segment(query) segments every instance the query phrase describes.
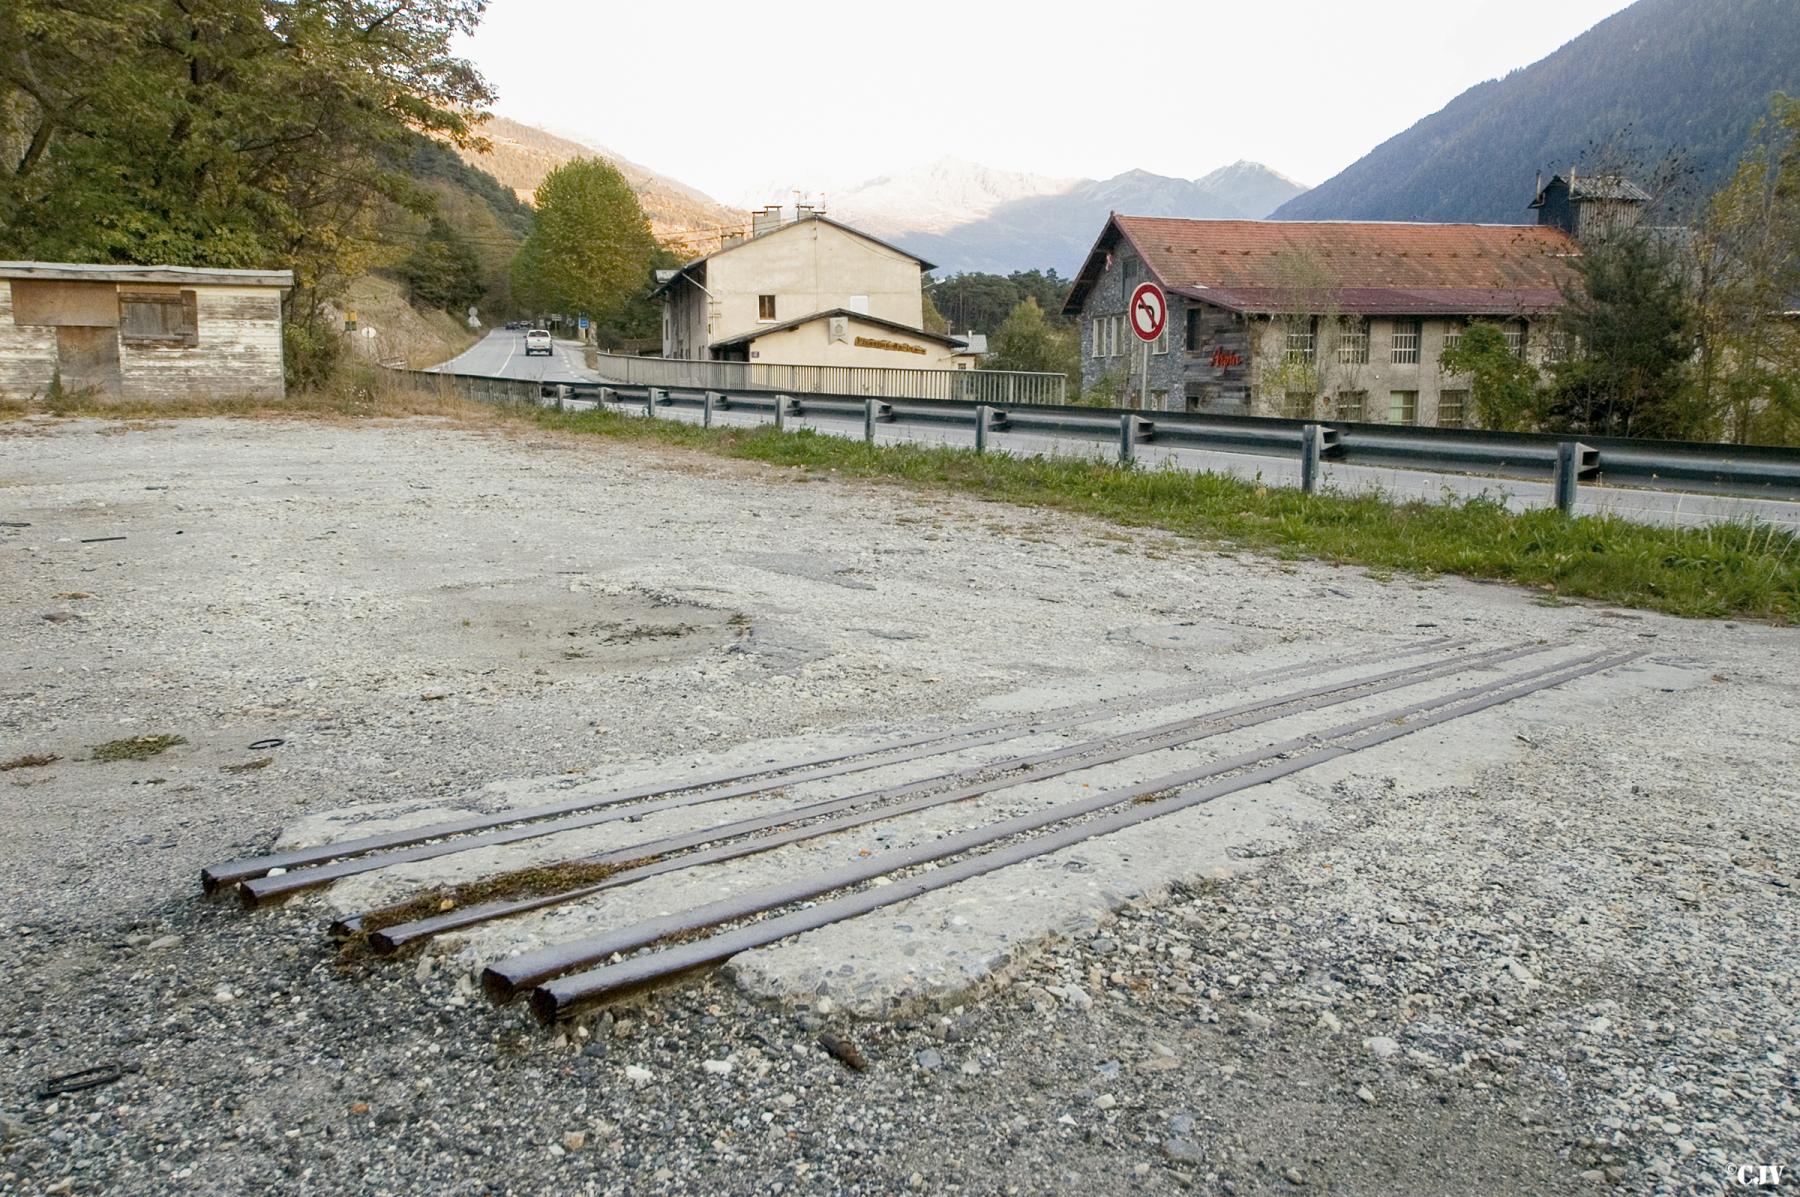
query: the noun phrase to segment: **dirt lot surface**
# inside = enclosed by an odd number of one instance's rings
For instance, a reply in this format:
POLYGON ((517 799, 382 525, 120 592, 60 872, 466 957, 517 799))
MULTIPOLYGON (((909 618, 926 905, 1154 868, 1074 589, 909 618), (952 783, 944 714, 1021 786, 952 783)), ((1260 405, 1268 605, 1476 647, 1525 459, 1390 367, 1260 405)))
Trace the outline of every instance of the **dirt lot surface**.
MULTIPOLYGON (((0 425, 0 971, 0 1192, 43 1193, 1715 1193, 1764 1164, 1800 1169, 1800 652, 1792 629, 1668 619, 1446 579, 1421 580, 1227 553, 1085 521, 663 451, 440 423, 24 421, 0 425), (328 828, 414 821, 440 809, 487 809, 715 764, 764 760, 1186 682, 1224 698, 1259 694, 1258 671, 1304 666, 1285 686, 1380 669, 1437 636, 1469 642, 1454 652, 1631 650, 1632 662, 1119 836, 786 941, 552 1030, 480 999, 470 970, 567 925, 525 919, 392 962, 338 963, 321 924, 439 874, 377 874, 253 915, 196 895, 201 866, 328 828), (826 1032, 855 1042, 868 1068, 852 1071, 819 1047, 826 1032), (53 1094, 46 1082, 91 1067, 101 1084, 53 1094)), ((558 916, 596 926, 861 851, 846 839, 558 916)), ((892 832, 915 845, 980 821, 968 810, 892 832)), ((1286 736, 1385 708, 1373 700, 1279 725, 1286 736)), ((1273 723, 1195 753, 1238 751, 1276 738, 1273 723)), ((1031 792, 981 814, 1033 809, 1031 792)))

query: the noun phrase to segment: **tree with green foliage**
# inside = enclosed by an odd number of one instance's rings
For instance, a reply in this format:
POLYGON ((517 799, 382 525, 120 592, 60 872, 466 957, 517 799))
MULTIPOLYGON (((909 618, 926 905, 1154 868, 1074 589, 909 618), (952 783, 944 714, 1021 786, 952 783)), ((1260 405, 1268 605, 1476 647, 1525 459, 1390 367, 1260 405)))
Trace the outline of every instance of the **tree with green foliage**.
POLYGON ((1443 350, 1440 361, 1445 374, 1468 377, 1475 426, 1507 432, 1535 430, 1544 416, 1544 398, 1537 369, 1509 347, 1504 331, 1492 322, 1474 322, 1464 330, 1457 344, 1443 350))
POLYGON ((1694 242, 1693 266, 1699 309, 1699 384, 1722 421, 1727 438, 1739 443, 1800 443, 1800 323, 1785 315, 1800 297, 1800 99, 1778 94, 1733 177, 1713 198, 1694 242))
POLYGON ((513 261, 512 282, 515 301, 530 309, 588 315, 604 322, 620 318, 632 300, 647 291, 657 244, 635 193, 617 168, 600 158, 576 159, 554 168, 535 191, 536 224, 513 261))
POLYGON ((930 284, 930 296, 952 331, 971 330, 992 334, 1025 298, 1033 298, 1050 321, 1058 324, 1067 323, 1059 313, 1070 284, 1053 270, 1045 271, 1032 270, 1003 275, 975 272, 952 275, 930 284))
POLYGON ((471 243, 439 216, 432 216, 425 236, 401 265, 400 274, 413 304, 459 315, 482 298, 484 291, 479 260, 471 243))
MULTIPOLYGON (((328 356, 332 341, 316 329, 323 299, 361 269, 371 246, 371 220, 382 204, 396 202, 427 212, 428 197, 395 166, 419 132, 458 144, 477 144, 476 123, 493 94, 471 64, 450 52, 453 39, 476 28, 483 0, 85 0, 8 0, 0 24, 0 256, 56 260, 294 269, 299 287, 288 299, 291 346, 328 356)), ((302 380, 322 363, 290 356, 290 371, 302 380)))
POLYGON ((1712 431, 1705 405, 1687 374, 1695 346, 1694 308, 1683 273, 1676 268, 1672 254, 1646 229, 1623 229, 1586 243, 1576 265, 1580 284, 1569 288, 1558 326, 1576 352, 1553 367, 1548 422, 1555 430, 1598 435, 1703 439, 1712 431))
POLYGON ((989 368, 1001 370, 1053 372, 1065 374, 1075 388, 1080 386, 1081 369, 1078 333, 1069 326, 1058 327, 1050 322, 1034 297, 1021 299, 1002 323, 990 343, 991 356, 985 364, 989 368))

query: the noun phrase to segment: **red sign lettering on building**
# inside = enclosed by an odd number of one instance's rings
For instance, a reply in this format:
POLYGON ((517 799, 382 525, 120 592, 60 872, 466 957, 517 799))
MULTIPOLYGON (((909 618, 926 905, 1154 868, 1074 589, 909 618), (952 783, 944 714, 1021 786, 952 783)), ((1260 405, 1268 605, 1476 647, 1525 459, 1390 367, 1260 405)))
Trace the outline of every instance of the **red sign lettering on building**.
POLYGON ((1223 346, 1216 347, 1210 359, 1210 365, 1215 368, 1222 369, 1227 369, 1239 366, 1243 363, 1240 355, 1223 347, 1223 346))

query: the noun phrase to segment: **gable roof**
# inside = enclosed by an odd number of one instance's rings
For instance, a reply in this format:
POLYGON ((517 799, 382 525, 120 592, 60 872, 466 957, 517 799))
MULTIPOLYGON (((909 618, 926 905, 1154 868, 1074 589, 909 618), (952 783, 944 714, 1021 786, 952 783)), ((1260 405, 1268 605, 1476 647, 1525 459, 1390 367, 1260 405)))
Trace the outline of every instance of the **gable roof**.
POLYGON ((1066 314, 1079 314, 1113 250, 1122 240, 1135 250, 1165 290, 1236 312, 1258 314, 1283 310, 1323 291, 1322 304, 1349 315, 1507 315, 1552 309, 1563 304, 1563 287, 1573 281, 1578 245, 1560 230, 1549 226, 1362 222, 1310 222, 1179 219, 1112 215, 1077 276, 1063 309, 1066 314))
POLYGON ((777 323, 761 325, 753 329, 713 343, 709 346, 714 349, 745 344, 767 335, 785 331, 828 317, 845 316, 857 321, 927 340, 938 342, 955 349, 967 349, 968 345, 964 338, 935 333, 895 321, 839 307, 816 312, 777 323))
POLYGON ((898 246, 819 213, 812 213, 750 237, 745 238, 688 262, 674 271, 656 271, 657 284, 647 296, 653 300, 668 290, 680 279, 697 269, 699 277, 704 277, 704 264, 712 259, 775 236, 809 222, 822 223, 917 262, 922 273, 934 269, 935 265, 898 246))

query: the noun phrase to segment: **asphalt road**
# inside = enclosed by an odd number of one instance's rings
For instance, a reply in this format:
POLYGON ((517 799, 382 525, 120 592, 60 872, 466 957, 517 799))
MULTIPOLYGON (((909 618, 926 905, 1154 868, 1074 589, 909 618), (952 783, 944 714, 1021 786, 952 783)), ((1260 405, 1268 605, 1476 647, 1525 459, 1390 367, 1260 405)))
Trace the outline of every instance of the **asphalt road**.
POLYGON ((580 342, 561 340, 553 341, 553 355, 526 356, 523 330, 515 331, 496 329, 460 355, 433 369, 440 372, 552 382, 602 382, 599 375, 586 368, 580 342))
MULTIPOLYGON (((1756 521, 1800 534, 1800 503, 1670 491, 1584 486, 1576 504, 1580 514, 1612 514, 1643 523, 1673 526, 1695 526, 1728 521, 1756 521)), ((1323 462, 1322 484, 1345 493, 1379 491, 1399 499, 1445 500, 1486 496, 1502 499, 1513 511, 1548 506, 1553 500, 1550 483, 1518 478, 1352 465, 1323 462)), ((606 380, 585 366, 580 342, 558 340, 553 357, 525 357, 523 333, 496 330, 458 357, 437 368, 447 372, 551 382, 598 382, 606 380)), ((1149 445, 1139 446, 1138 457, 1143 464, 1217 473, 1284 486, 1299 486, 1299 461, 1286 458, 1149 445)), ((1116 450, 1111 442, 1087 443, 1032 434, 991 432, 989 446, 995 451, 1024 455, 1110 456, 1116 450)), ((880 426, 876 434, 881 443, 969 444, 972 435, 964 430, 906 426, 880 426)), ((792 418, 789 426, 849 437, 864 435, 860 419, 811 415, 792 418)), ((768 421, 765 412, 719 412, 715 418, 720 424, 741 425, 768 421)), ((662 408, 658 416, 697 422, 701 414, 691 408, 662 408)))

